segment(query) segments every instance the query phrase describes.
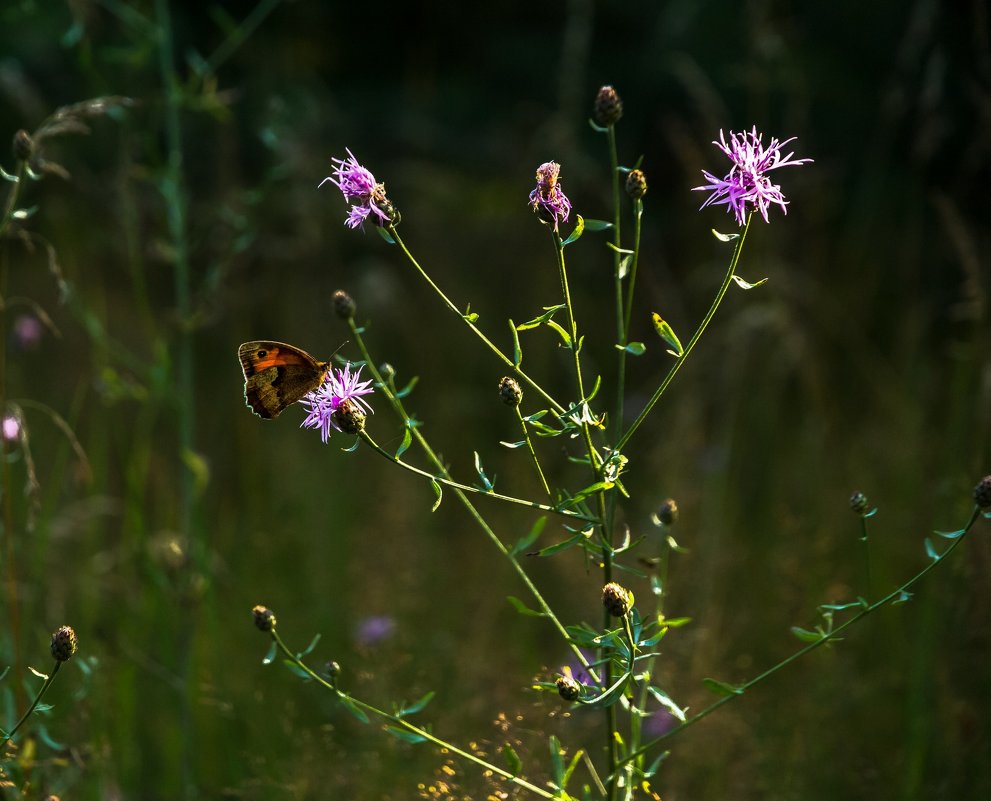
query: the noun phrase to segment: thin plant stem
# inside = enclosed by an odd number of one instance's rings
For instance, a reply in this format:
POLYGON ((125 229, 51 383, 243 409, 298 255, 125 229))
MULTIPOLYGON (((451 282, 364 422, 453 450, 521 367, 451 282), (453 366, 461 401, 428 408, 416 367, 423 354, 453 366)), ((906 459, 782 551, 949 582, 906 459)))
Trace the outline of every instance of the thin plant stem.
MULTIPOLYGON (((542 614, 552 625, 578 660, 594 680, 599 680, 581 649, 573 643, 566 629, 514 554, 505 546, 462 489, 454 488, 455 495, 482 530, 486 537, 507 561, 530 593, 542 614)), ((353 319, 349 319, 348 323, 351 333, 367 367, 396 414, 404 424, 410 418, 401 399, 397 396, 374 363, 361 334, 353 319)), ((432 448, 417 427, 411 427, 412 434, 418 445, 440 474, 449 479, 449 474, 443 462, 432 448)))
POLYGON ((52 684, 59 670, 62 663, 57 659, 51 672, 46 678, 42 686, 29 707, 12 729, 0 740, 0 749, 2 749, 14 736, 18 730, 30 716, 52 684))
POLYGON ((214 51, 206 61, 210 71, 215 71, 237 51, 268 16, 281 2, 281 0, 261 0, 241 22, 214 51))
POLYGON ((743 695, 745 691, 761 683, 792 663, 809 653, 838 638, 840 634, 874 612, 905 596, 909 589, 921 580, 938 565, 942 563, 962 542, 980 515, 981 509, 975 505, 970 518, 960 534, 954 538, 944 552, 931 560, 925 567, 905 582, 879 600, 866 606, 846 622, 824 634, 821 638, 808 644, 752 679, 737 687, 736 691, 717 700, 681 724, 629 753, 621 762, 625 764, 643 755, 660 742, 700 721, 725 704, 743 695))
POLYGON ((862 537, 860 538, 863 545, 864 566, 865 574, 866 588, 865 597, 869 600, 872 595, 872 578, 870 546, 867 517, 861 515, 862 537))
POLYGON ((4 236, 16 209, 18 200, 26 174, 26 162, 19 160, 14 175, 15 180, 11 184, 4 208, 3 216, 0 220, 0 237, 4 236))
POLYGON ((549 498, 553 499, 553 495, 549 487, 548 483, 541 467, 525 422, 517 405, 514 409, 524 437, 525 442, 534 465, 543 487, 549 498))
POLYGON ((411 723, 403 717, 392 714, 347 694, 306 665, 301 658, 289 650, 275 629, 269 633, 278 648, 289 661, 326 689, 330 690, 347 704, 387 721, 392 725, 406 731, 481 767, 543 798, 554 799, 556 795, 525 780, 473 754, 437 737, 429 731, 411 723))
POLYGON ((386 451, 374 441, 367 431, 362 430, 358 436, 383 457, 406 470, 443 485, 462 492, 468 492, 478 494, 504 502, 523 506, 543 512, 562 515, 592 522, 597 520, 576 512, 560 509, 540 503, 498 493, 463 484, 446 477, 433 474, 409 464, 397 456, 386 451))
POLYGON ((710 308, 687 345, 644 408, 620 439, 615 447, 617 451, 623 448, 650 413, 694 348, 714 316, 725 295, 735 273, 753 214, 751 212, 737 241, 727 272, 710 308))
MULTIPOLYGON (((625 346, 624 327, 623 323, 624 317, 623 284, 620 272, 622 259, 621 246, 621 209, 618 162, 618 157, 614 124, 610 124, 606 131, 610 162, 611 187, 613 202, 613 221, 612 240, 614 248, 614 275, 616 330, 617 344, 625 346)), ((619 355, 616 392, 616 406, 613 423, 614 440, 622 430, 624 391, 625 352, 621 351, 619 355)))
POLYGON ((437 294, 446 306, 464 322, 468 327, 496 356, 502 362, 546 400, 557 412, 564 412, 564 407, 547 393, 537 382, 528 375, 481 331, 474 323, 467 319, 464 313, 454 304, 431 278, 416 260, 394 227, 390 226, 387 230, 406 256, 409 261, 427 283, 437 294))

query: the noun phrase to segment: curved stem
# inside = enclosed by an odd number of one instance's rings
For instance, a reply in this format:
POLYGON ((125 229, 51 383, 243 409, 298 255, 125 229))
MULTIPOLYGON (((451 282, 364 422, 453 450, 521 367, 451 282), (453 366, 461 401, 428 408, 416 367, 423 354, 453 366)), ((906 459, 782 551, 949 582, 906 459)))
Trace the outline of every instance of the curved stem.
POLYGON ((523 506, 544 512, 591 521, 596 519, 572 511, 559 509, 551 506, 490 491, 457 482, 446 477, 437 475, 413 466, 381 448, 366 431, 362 430, 358 436, 377 452, 388 460, 409 471, 428 479, 460 491, 474 493, 505 502, 523 506))
POLYGON ((506 366, 538 393, 558 412, 564 412, 564 407, 553 398, 533 379, 528 375, 517 365, 476 326, 466 318, 464 314, 446 295, 419 264, 405 244, 394 227, 390 226, 387 230, 411 263, 427 283, 438 295, 447 307, 461 319, 468 327, 496 356, 506 366))
POLYGON ((524 438, 526 444, 535 468, 541 481, 543 487, 549 498, 553 499, 553 496, 536 454, 530 435, 518 406, 514 407, 517 418, 522 430, 524 438))
POLYGON ((275 629, 270 632, 273 641, 286 658, 315 681, 325 688, 330 690, 349 705, 376 716, 466 760, 472 762, 493 773, 519 786, 544 798, 553 799, 555 795, 488 762, 475 755, 437 737, 427 730, 413 724, 403 718, 385 711, 351 696, 339 689, 309 667, 295 654, 289 650, 275 629))
POLYGON ((57 674, 62 663, 57 660, 51 673, 45 680, 37 695, 27 710, 13 727, 0 741, 0 748, 6 745, 14 736, 23 723, 28 719, 52 684, 57 674))
POLYGON ((726 274, 709 310, 687 345, 642 411, 620 439, 616 446, 616 450, 622 450, 635 432, 650 413, 689 355, 713 318, 724 297, 736 270, 752 217, 752 211, 737 242, 726 274))
POLYGON ((17 203, 26 173, 26 162, 19 160, 17 166, 14 176, 16 180, 12 182, 4 208, 3 216, 0 220, 0 238, 4 235, 16 209, 17 203))
POLYGON ((949 556, 961 543, 980 515, 980 508, 975 506, 970 518, 960 535, 953 540, 946 550, 908 580, 881 599, 867 606, 843 624, 810 643, 752 679, 739 686, 733 694, 725 696, 714 702, 683 723, 631 752, 623 759, 621 764, 625 764, 644 754, 663 740, 700 721, 725 704, 743 695, 745 691, 764 681, 803 656, 836 639, 841 633, 872 613, 900 598, 912 587, 949 556))

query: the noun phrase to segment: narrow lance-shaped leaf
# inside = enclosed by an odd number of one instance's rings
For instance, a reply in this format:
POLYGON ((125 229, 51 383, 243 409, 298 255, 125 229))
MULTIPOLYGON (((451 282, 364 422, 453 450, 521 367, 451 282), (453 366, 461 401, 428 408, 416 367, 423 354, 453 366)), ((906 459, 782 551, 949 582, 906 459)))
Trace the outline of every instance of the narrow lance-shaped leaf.
POLYGON ((585 221, 581 215, 577 215, 577 221, 575 227, 572 232, 562 243, 562 247, 569 245, 580 238, 584 232, 585 228, 585 221))
POLYGON ((548 518, 545 514, 536 520, 527 534, 520 538, 511 550, 510 555, 514 556, 526 551, 535 542, 542 532, 547 522, 548 518))
POLYGON ((684 351, 681 343, 670 324, 663 320, 657 312, 653 312, 652 317, 653 325, 656 332, 670 347, 669 352, 676 357, 680 357, 684 351))

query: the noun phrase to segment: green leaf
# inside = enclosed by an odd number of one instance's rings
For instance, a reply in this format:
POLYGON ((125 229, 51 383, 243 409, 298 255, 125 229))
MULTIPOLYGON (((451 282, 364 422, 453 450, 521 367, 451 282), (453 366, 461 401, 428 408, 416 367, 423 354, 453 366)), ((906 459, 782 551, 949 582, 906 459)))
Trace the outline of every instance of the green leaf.
POLYGON ((892 604, 895 605, 906 603, 912 599, 913 593, 906 590, 902 590, 897 598, 892 601, 892 604))
POLYGON ((403 707, 396 712, 396 717, 400 718, 417 713, 427 706, 436 694, 435 691, 430 691, 411 705, 407 707, 403 707))
POLYGON ((584 488, 558 506, 562 509, 570 508, 580 503, 589 497, 601 491, 606 491, 610 490, 615 486, 615 482, 605 481, 600 481, 592 484, 584 488))
POLYGON ((402 741, 414 744, 425 742, 426 738, 422 735, 393 725, 386 725, 385 730, 391 735, 402 741))
POLYGON ((934 533, 939 536, 950 540, 957 539, 962 536, 966 533, 966 529, 961 529, 955 531, 949 532, 945 532, 936 530, 934 533))
POLYGON ((761 279, 755 283, 749 283, 737 275, 732 275, 733 279, 739 287, 745 290, 749 290, 760 286, 768 281, 768 278, 761 279))
POLYGON ((500 441, 499 445, 500 444, 507 448, 512 449, 518 449, 526 444, 526 440, 520 440, 522 441, 512 442, 500 441))
POLYGON ((480 457, 477 451, 474 451, 474 463, 477 474, 484 490, 488 492, 492 491, 494 487, 493 483, 489 479, 483 469, 480 457))
POLYGON ((46 681, 49 679, 49 675, 48 675, 37 670, 30 666, 28 666, 28 670, 34 675, 39 678, 46 681))
POLYGON ((363 723, 368 723, 369 719, 366 713, 356 705, 349 696, 343 693, 339 693, 338 698, 344 707, 358 720, 363 723))
POLYGON ((595 122, 592 118, 588 118, 588 122, 591 128, 595 131, 601 133, 607 133, 610 128, 601 126, 595 122))
POLYGON ((564 247, 579 239, 585 231, 585 221, 581 215, 577 215, 577 221, 575 227, 570 235, 563 241, 561 246, 564 247))
POLYGON ((610 229, 613 227, 613 223, 607 221, 595 219, 585 219, 585 227, 587 231, 600 231, 610 229))
POLYGON ((318 643, 322 636, 319 633, 314 636, 309 644, 305 650, 297 654, 297 659, 301 660, 312 652, 318 643))
POLYGON ((436 494, 436 500, 431 508, 431 512, 435 512, 441 504, 443 495, 442 485, 437 480, 431 480, 431 484, 436 494))
POLYGON ((572 346, 572 338, 565 330, 565 329, 553 320, 548 320, 546 324, 548 326, 559 333, 563 341, 564 347, 570 349, 572 346))
POLYGON ((522 762, 516 751, 512 747, 508 742, 502 747, 501 752, 506 762, 509 772, 514 776, 518 776, 523 767, 522 762))
POLYGON ((654 776, 661 764, 670 755, 670 750, 664 751, 656 757, 644 771, 644 777, 648 779, 654 776))
POLYGON ((566 540, 546 547, 537 551, 534 555, 541 557, 546 557, 575 546, 585 538, 583 532, 578 532, 570 538, 566 540))
POLYGON ((612 705, 619 701, 632 678, 632 673, 627 671, 609 688, 598 695, 593 697, 589 701, 579 698, 577 702, 589 708, 604 708, 612 705))
POLYGON ((704 678, 702 682, 704 687, 711 692, 717 695, 723 696, 736 695, 742 695, 744 691, 740 688, 731 684, 710 678, 704 678))
POLYGON ((628 254, 621 259, 617 267, 617 273, 620 280, 624 279, 628 274, 629 270, 629 266, 632 260, 632 255, 628 254))
POLYGON ((652 696, 676 718, 683 723, 686 719, 685 710, 678 706, 665 692, 654 686, 649 686, 648 690, 652 696))
POLYGON ((873 517, 878 514, 879 508, 875 507, 865 514, 863 516, 865 519, 873 517))
POLYGON ((557 311, 566 308, 565 304, 560 304, 553 306, 541 307, 545 309, 543 314, 525 323, 520 324, 516 327, 518 331, 522 331, 536 328, 548 322, 557 311))
POLYGON ((538 538, 546 525, 548 519, 545 515, 540 517, 536 520, 527 534, 519 539, 510 552, 510 556, 515 556, 528 550, 538 538))
POLYGON ((623 350, 634 356, 641 356, 646 350, 646 345, 642 342, 629 342, 625 347, 617 344, 614 347, 619 350, 623 350))
POLYGON ((361 441, 359 437, 356 437, 352 444, 346 448, 342 448, 342 452, 351 453, 355 452, 359 448, 361 441))
POLYGON ((42 742, 51 749, 57 751, 64 750, 65 746, 51 737, 44 725, 40 725, 36 727, 37 735, 42 742))
POLYGON ((573 756, 568 765, 562 777, 560 787, 562 791, 566 788, 575 770, 583 756, 585 754, 580 748, 573 756))
POLYGON ((401 458, 404 453, 408 450, 412 442, 412 430, 409 425, 409 421, 407 421, 407 425, 404 429, 403 438, 395 453, 395 457, 397 460, 401 458))
POLYGON ((824 635, 820 632, 806 629, 796 626, 792 626, 790 630, 795 637, 804 642, 816 642, 824 638, 824 635))
POLYGON ((266 655, 263 659, 263 664, 266 665, 271 664, 274 660, 276 656, 277 650, 277 645, 273 640, 266 655))
POLYGON ((396 397, 401 399, 409 396, 419 380, 419 376, 414 376, 404 387, 395 393, 396 397))
POLYGON ((379 226, 375 226, 375 228, 386 243, 392 245, 396 244, 394 239, 388 231, 383 227, 379 226))
POLYGON ((683 348, 679 340, 672 327, 665 321, 661 317, 658 313, 652 312, 652 319, 655 331, 670 347, 670 353, 679 358, 683 353, 683 348))
POLYGON ((723 234, 719 232, 714 229, 711 229, 712 234, 721 242, 730 242, 735 240, 740 237, 740 233, 723 234))
POLYGON ((941 557, 940 554, 936 551, 934 546, 931 540, 927 537, 924 542, 927 555, 934 561, 939 561, 941 557))
POLYGON ((551 767, 553 779, 556 787, 561 787, 564 773, 564 766, 562 756, 562 750, 560 742, 555 735, 550 735, 548 742, 551 760, 551 767))
POLYGON ((18 180, 17 176, 9 173, 0 166, 0 177, 7 181, 14 183, 18 183, 19 178, 18 180))
POLYGON ((518 368, 521 365, 523 356, 517 329, 512 319, 509 319, 509 325, 512 337, 513 337, 513 366, 518 368))
POLYGON ((295 662, 289 659, 283 659, 283 665, 298 677, 308 681, 312 678, 308 673, 295 662))
POLYGON ((507 596, 507 599, 517 612, 525 616, 538 617, 546 617, 545 613, 530 608, 518 598, 514 596, 507 596))

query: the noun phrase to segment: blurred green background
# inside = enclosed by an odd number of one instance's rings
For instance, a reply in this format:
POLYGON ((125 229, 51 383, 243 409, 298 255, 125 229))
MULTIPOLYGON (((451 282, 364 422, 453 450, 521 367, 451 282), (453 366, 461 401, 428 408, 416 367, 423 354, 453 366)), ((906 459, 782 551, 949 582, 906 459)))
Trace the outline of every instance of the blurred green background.
MULTIPOLYGON (((881 509, 873 523, 874 586, 889 590, 926 564, 923 536, 965 522, 976 480, 991 470, 991 340, 988 317, 991 151, 991 11, 986 0, 957 3, 614 2, 349 4, 332 2, 203 3, 7 0, 0 12, 0 135, 34 129, 58 107, 103 95, 128 96, 135 105, 89 120, 90 134, 47 140, 44 155, 72 174, 29 184, 20 202, 39 211, 3 244, 4 297, 34 298, 59 332, 25 340, 13 301, 3 317, 6 398, 43 404, 63 419, 87 454, 88 470, 43 408, 22 403, 40 492, 29 498, 23 448, 10 448, 4 484, 12 505, 3 554, 2 726, 11 726, 48 662, 48 635, 63 622, 75 626, 82 645, 47 697, 55 709, 23 733, 8 798, 408 799, 420 795, 483 798, 493 789, 471 769, 427 748, 408 746, 352 719, 325 693, 262 661, 268 642, 251 624, 251 606, 269 604, 293 648, 323 634, 312 659, 340 661, 343 685, 380 706, 439 690, 426 715, 437 734, 492 754, 511 741, 538 782, 550 731, 571 751, 600 744, 599 721, 527 690, 568 656, 544 622, 518 616, 504 599, 525 591, 451 496, 433 515, 431 488, 363 449, 351 455, 298 427, 298 410, 265 424, 244 409, 237 344, 256 337, 291 341, 324 359, 348 337, 329 304, 335 288, 351 292, 375 358, 420 381, 407 404, 458 477, 471 481, 474 449, 505 493, 540 496, 523 456, 498 446, 517 432, 494 390, 503 370, 374 231, 346 231, 340 193, 317 185, 349 146, 403 211, 402 235, 437 282, 507 349, 506 318, 524 321, 558 300, 553 248, 525 203, 537 164, 554 158, 576 211, 589 218, 611 217, 606 142, 586 124, 598 86, 614 84, 626 104, 618 132, 621 163, 642 162, 649 181, 633 338, 648 342, 648 354, 630 363, 628 410, 643 404, 671 363, 649 327, 656 309, 686 338, 704 315, 729 255, 708 231, 734 227, 719 208, 698 213, 700 170, 724 171, 711 139, 756 125, 816 164, 779 173, 791 211, 752 226, 739 274, 770 282, 752 293, 731 292, 708 334, 631 446, 624 522, 639 536, 665 497, 679 500, 678 540, 690 551, 673 561, 667 612, 694 620, 666 638, 658 676, 673 698, 697 711, 709 701, 702 677, 743 682, 800 647, 788 627, 816 625, 816 606, 863 594, 857 520, 847 502, 860 489, 881 509), (54 280, 45 243, 54 249, 66 285, 54 280)), ((991 799, 991 549, 985 520, 959 552, 924 583, 910 603, 885 610, 678 737, 653 787, 667 801, 682 799, 991 799)), ((588 374, 614 379, 611 259, 601 236, 588 235, 567 252, 588 374)), ((527 565, 566 621, 598 621, 600 578, 572 551, 527 565)), ((564 397, 572 381, 563 352, 541 331, 527 339, 527 370, 564 397)), ((532 515, 480 503, 505 543, 529 530, 532 515)), ((560 482, 577 489, 583 477, 553 440, 543 449, 560 482)), ((369 428, 387 448, 398 445, 402 430, 381 402, 369 428)), ((541 545, 564 536, 554 522, 541 545)))

